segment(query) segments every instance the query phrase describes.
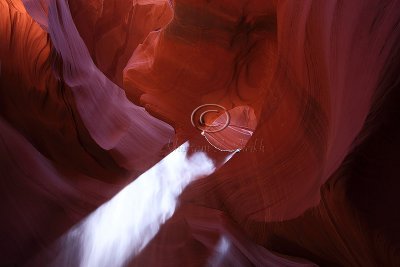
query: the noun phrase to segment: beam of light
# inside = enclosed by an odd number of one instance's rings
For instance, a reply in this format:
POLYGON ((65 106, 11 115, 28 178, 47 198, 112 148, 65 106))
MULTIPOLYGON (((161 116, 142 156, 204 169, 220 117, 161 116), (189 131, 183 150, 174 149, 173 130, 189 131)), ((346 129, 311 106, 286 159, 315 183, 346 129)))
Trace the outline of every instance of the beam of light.
MULTIPOLYGON (((139 253, 151 240, 157 233, 161 225, 174 214, 177 203, 177 199, 186 186, 191 182, 199 178, 209 175, 215 171, 216 167, 211 159, 201 152, 195 153, 188 157, 189 144, 186 142, 125 188, 109 201, 98 208, 83 221, 68 232, 61 240, 62 252, 52 264, 54 266, 68 266, 72 265, 88 267, 115 266, 122 266, 130 259, 139 253)), ((225 162, 233 155, 229 154, 225 162)))
POLYGON ((221 236, 216 246, 214 254, 210 261, 210 266, 221 266, 221 262, 222 263, 225 256, 229 251, 231 246, 231 244, 227 237, 223 236, 221 236))

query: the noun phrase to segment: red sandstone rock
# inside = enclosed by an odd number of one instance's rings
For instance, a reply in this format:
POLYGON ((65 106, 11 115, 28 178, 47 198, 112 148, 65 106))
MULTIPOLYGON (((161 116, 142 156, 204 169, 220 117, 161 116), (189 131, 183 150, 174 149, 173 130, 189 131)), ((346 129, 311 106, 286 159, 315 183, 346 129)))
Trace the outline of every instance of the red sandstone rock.
POLYGON ((70 0, 38 1, 0 0, 0 156, 2 222, 0 229, 2 243, 0 265, 30 264, 37 255, 46 254, 46 264, 53 260, 46 247, 119 190, 164 157, 171 148, 192 139, 192 150, 209 145, 191 122, 191 113, 200 105, 211 103, 221 105, 230 111, 246 107, 254 111, 248 120, 234 114, 232 122, 252 131, 252 136, 229 127, 218 133, 204 133, 212 146, 204 152, 217 163, 226 155, 215 149, 226 150, 243 149, 212 175, 193 182, 183 193, 176 213, 137 258, 132 259, 131 266, 203 266, 218 253, 218 242, 227 236, 232 248, 216 265, 231 266, 235 262, 241 266, 302 266, 306 262, 289 256, 307 259, 323 266, 398 266, 400 259, 395 252, 399 247, 398 180, 398 78, 400 1, 259 1, 137 0, 90 1, 70 0), (240 141, 244 135, 247 143, 244 148, 240 141))

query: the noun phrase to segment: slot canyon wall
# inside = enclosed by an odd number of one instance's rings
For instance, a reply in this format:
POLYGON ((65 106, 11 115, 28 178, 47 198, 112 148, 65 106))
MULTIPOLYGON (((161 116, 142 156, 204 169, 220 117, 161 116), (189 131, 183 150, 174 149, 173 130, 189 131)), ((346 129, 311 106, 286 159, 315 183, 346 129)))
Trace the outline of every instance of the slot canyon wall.
MULTIPOLYGON (((121 266, 400 266, 400 155, 400 0, 338 0, 270 0, 0 0, 0 245, 0 266, 111 266, 107 262, 121 266), (161 177, 164 169, 178 181, 189 181, 172 194, 177 202, 171 212, 156 221, 155 227, 136 228, 125 233, 142 239, 147 230, 155 233, 140 249, 128 242, 126 256, 121 262, 113 261, 119 251, 108 250, 100 258, 103 265, 92 265, 93 252, 85 259, 81 237, 79 246, 69 239, 71 232, 124 188, 150 176, 161 177), (192 125, 191 116, 197 107, 211 103, 224 107, 229 112, 231 125, 219 132, 201 132, 192 125), (208 160, 215 166, 211 171, 199 168, 208 160)), ((137 188, 138 201, 131 204, 133 217, 142 207, 148 215, 154 213, 167 202, 164 198, 144 207, 137 188)), ((218 122, 221 118, 206 116, 207 123, 218 122)), ((154 186, 154 197, 165 189, 154 186)), ((153 190, 151 184, 140 190, 153 190)))

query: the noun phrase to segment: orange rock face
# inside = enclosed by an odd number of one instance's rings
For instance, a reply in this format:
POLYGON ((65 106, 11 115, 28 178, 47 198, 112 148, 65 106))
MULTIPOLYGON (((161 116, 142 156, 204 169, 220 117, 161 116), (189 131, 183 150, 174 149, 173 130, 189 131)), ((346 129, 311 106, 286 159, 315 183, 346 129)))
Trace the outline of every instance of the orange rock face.
MULTIPOLYGON (((0 227, 1 247, 0 265, 59 266, 121 266, 399 266, 400 236, 397 229, 399 222, 399 111, 400 0, 378 1, 367 0, 337 1, 119 0, 0 0, 0 126, 1 222, 0 227), (112 244, 98 238, 94 221, 103 226, 102 207, 113 206, 108 201, 129 183, 136 198, 131 213, 137 215, 122 239, 102 228, 99 236, 114 237, 112 244)), ((110 229, 119 227, 120 218, 110 223, 110 229)))

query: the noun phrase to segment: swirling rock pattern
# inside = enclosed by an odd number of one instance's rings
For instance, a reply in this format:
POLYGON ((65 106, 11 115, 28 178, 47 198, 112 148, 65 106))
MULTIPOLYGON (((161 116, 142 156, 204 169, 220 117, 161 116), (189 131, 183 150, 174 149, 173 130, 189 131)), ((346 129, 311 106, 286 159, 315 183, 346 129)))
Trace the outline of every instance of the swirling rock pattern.
MULTIPOLYGON (((0 265, 50 265, 55 262, 52 244, 57 243, 68 230, 183 143, 191 140, 192 155, 199 147, 220 169, 191 183, 182 193, 176 210, 142 252, 125 263, 130 266, 352 266, 400 266, 399 203, 399 125, 400 0, 309 1, 147 0, 0 0, 0 174, 1 184, 0 265), (195 108, 205 103, 216 103, 231 111, 246 106, 252 113, 252 122, 243 122, 240 116, 232 118, 239 130, 251 126, 252 133, 240 151, 225 161, 224 148, 232 152, 241 134, 233 128, 209 137, 214 139, 211 146, 191 124, 190 116, 195 108)), ((70 255, 70 262, 79 262, 79 252, 70 255)))

